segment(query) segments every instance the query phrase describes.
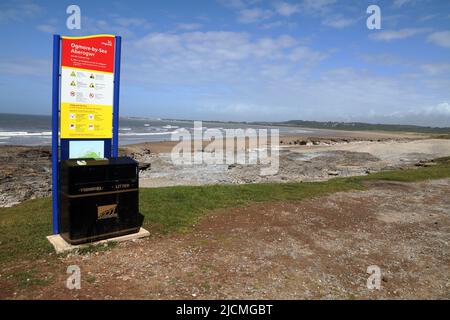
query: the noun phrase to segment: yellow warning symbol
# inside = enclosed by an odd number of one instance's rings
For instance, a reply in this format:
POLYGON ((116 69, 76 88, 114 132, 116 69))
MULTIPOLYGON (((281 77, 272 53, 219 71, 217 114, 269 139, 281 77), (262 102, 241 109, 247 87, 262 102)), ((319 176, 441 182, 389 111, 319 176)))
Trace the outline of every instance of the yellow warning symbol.
POLYGON ((71 76, 73 77, 77 75, 76 74, 73 70, 70 75, 71 76))
POLYGON ((69 84, 72 86, 76 86, 76 82, 74 81, 73 81, 69 84))
POLYGON ((95 78, 94 74, 91 74, 90 77, 91 79, 95 79, 95 78))
POLYGON ((90 88, 94 88, 94 84, 92 82, 89 86, 90 88))

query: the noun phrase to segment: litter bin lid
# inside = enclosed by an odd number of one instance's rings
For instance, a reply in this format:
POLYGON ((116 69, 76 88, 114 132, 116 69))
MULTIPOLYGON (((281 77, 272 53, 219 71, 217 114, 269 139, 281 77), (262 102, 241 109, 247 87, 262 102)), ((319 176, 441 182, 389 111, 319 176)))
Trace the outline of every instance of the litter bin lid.
POLYGON ((134 165, 138 163, 130 157, 118 157, 116 158, 107 158, 95 159, 91 158, 71 159, 62 161, 62 165, 70 167, 89 166, 96 166, 119 165, 130 165, 130 164, 134 165))

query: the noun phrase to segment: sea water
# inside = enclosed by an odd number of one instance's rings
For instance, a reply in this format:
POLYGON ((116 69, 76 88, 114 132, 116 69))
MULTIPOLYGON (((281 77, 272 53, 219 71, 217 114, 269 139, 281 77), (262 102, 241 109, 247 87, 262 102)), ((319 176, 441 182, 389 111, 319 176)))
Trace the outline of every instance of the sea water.
MULTIPOLYGON (((43 146, 51 144, 51 116, 47 115, 36 115, 4 114, 0 113, 0 145, 14 145, 43 146)), ((128 117, 124 117, 120 119, 119 136, 121 146, 122 145, 146 142, 163 141, 170 141, 172 135, 182 128, 192 131, 194 125, 192 120, 167 120, 151 118, 128 117)), ((290 127, 269 127, 254 125, 250 125, 243 123, 211 122, 203 121, 203 130, 210 128, 223 129, 253 128, 255 129, 276 128, 280 130, 280 134, 290 134, 294 135, 303 134, 311 136, 316 136, 321 134, 321 130, 310 129, 306 130, 290 127)))

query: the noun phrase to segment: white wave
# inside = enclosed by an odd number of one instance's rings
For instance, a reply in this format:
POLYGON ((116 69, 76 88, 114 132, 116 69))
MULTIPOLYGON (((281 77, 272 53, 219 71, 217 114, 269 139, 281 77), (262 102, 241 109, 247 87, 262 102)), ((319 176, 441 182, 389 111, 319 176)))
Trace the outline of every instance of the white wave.
POLYGON ((312 131, 304 130, 297 129, 293 130, 289 130, 289 133, 312 133, 312 131))
POLYGON ((129 128, 121 128, 119 130, 126 131, 130 131, 133 129, 129 128))
POLYGON ((21 137, 30 136, 51 136, 52 134, 52 132, 37 132, 31 133, 23 131, 5 132, 1 132, 0 130, 0 137, 6 137, 23 136, 21 137))
POLYGON ((178 126, 166 125, 161 128, 168 129, 173 129, 180 128, 178 126))
POLYGON ((149 124, 144 124, 145 127, 149 127, 151 125, 149 124))
POLYGON ((172 131, 174 132, 153 132, 135 133, 119 133, 119 136, 144 136, 161 135, 165 135, 174 134, 178 132, 176 131, 172 131))

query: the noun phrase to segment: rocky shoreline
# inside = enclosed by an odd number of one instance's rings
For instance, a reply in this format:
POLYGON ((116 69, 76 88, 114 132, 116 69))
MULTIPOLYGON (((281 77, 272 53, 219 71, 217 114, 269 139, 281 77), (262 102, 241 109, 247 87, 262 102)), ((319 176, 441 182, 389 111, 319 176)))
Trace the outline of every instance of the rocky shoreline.
POLYGON ((0 207, 8 207, 22 202, 26 200, 49 196, 51 193, 51 154, 50 147, 34 147, 12 146, 1 146, 0 161, 2 164, 0 168, 0 207))

